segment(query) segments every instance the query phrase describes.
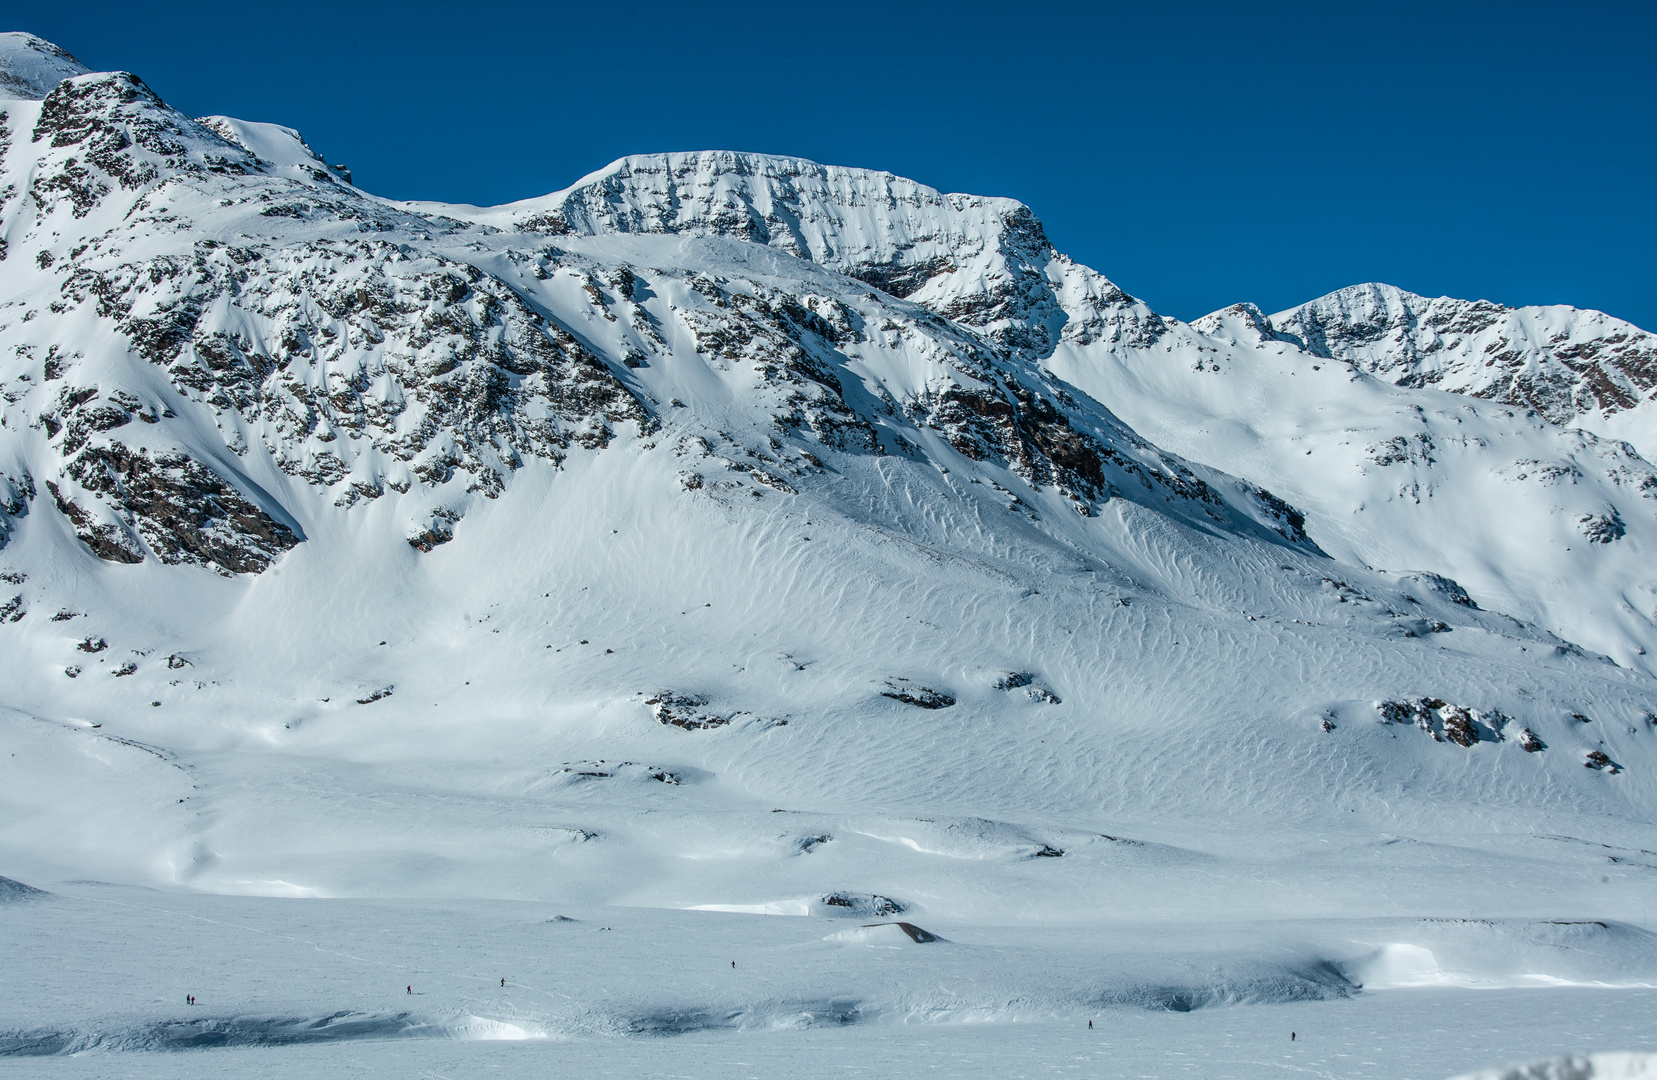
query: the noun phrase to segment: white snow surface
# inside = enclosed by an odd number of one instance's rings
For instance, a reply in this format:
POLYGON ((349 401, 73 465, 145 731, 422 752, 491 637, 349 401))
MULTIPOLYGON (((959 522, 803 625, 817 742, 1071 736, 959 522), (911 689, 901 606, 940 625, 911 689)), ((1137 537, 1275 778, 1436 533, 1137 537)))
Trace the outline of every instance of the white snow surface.
POLYGON ((7 35, 0 61, 18 91, 0 136, 0 750, 0 1068, 187 1075, 227 1068, 352 1075, 347 1042, 370 1073, 617 1068, 619 1039, 659 1071, 721 1077, 737 1052, 799 1075, 928 1059, 909 1026, 950 1031, 962 1075, 1007 1075, 1022 1060, 1134 1062, 1136 1075, 1430 1077, 1533 1054, 1648 1049, 1657 954, 1646 911, 1657 866, 1656 485, 1640 402, 1551 417, 1470 376, 1465 350, 1531 334, 1518 368, 1579 376, 1574 402, 1620 372, 1636 398, 1640 333, 1596 313, 1526 308, 1458 338, 1365 337, 1376 310, 1439 318, 1398 290, 1368 291, 1382 308, 1322 301, 1270 319, 1246 304, 1185 325, 1054 251, 1031 211, 1012 200, 945 194, 884 173, 727 152, 629 157, 557 194, 495 209, 391 202, 360 192, 288 127, 178 114, 131 74, 86 72, 39 39, 7 35), (1406 1047, 1372 1032, 1426 1026, 1473 1001, 1495 1002, 1486 1040, 1440 1030, 1406 1047), (1037 1033, 974 1040, 976 1024, 1037 1033))
POLYGON ((225 116, 199 117, 199 122, 226 140, 252 153, 267 169, 298 178, 315 178, 319 169, 349 181, 349 175, 336 166, 330 166, 319 157, 297 130, 276 124, 245 121, 225 116))
POLYGON ((0 33, 0 99, 9 98, 40 100, 46 97, 62 80, 87 73, 88 69, 55 45, 31 34, 15 32, 0 33))

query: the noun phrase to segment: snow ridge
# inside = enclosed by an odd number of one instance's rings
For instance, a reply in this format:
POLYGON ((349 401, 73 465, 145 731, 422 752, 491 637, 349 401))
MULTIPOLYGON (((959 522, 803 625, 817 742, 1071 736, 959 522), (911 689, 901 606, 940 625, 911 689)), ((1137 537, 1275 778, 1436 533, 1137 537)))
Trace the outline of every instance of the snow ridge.
POLYGON ((0 33, 0 99, 9 98, 28 100, 42 100, 63 80, 87 73, 89 69, 56 45, 30 34, 15 32, 0 33))
POLYGON ((1271 317, 1272 329, 1316 355, 1343 360, 1400 386, 1429 386, 1533 409, 1555 424, 1569 425, 1590 417, 1607 418, 1649 405, 1657 388, 1657 336, 1602 313, 1561 306, 1510 308, 1488 302, 1424 297, 1390 286, 1371 283, 1348 287, 1271 317))

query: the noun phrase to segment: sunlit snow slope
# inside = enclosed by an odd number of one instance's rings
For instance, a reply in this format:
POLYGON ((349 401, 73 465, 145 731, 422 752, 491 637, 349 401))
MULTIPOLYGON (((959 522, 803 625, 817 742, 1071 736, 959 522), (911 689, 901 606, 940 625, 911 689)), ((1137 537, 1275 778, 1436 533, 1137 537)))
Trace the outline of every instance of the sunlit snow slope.
POLYGON ((1164 318, 1053 249, 1027 207, 793 159, 711 152, 626 159, 551 197, 490 209, 386 202, 359 191, 287 127, 178 114, 131 74, 85 73, 44 42, 7 36, 0 169, 0 670, 0 869, 23 880, 76 877, 266 895, 551 898, 758 913, 1084 922, 1123 917, 1399 917, 1462 911, 1470 891, 1493 890, 1484 914, 1632 913, 1650 872, 1657 696, 1644 650, 1654 639, 1657 474, 1635 448, 1503 402, 1388 382, 1367 359, 1318 350, 1247 308, 1186 325, 1164 318))

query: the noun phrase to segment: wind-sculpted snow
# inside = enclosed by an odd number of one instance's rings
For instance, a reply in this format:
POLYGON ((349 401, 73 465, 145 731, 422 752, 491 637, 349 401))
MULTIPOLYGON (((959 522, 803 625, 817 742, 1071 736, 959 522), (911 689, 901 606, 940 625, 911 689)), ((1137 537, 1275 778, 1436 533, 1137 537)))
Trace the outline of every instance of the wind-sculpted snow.
POLYGON ((1473 919, 1441 917, 1329 928, 1355 939, 1348 947, 1354 949, 1373 943, 1373 950, 1356 951, 1339 959, 1336 966, 1355 984, 1373 989, 1434 985, 1509 986, 1593 985, 1599 982, 1657 986, 1657 936, 1633 925, 1590 919, 1473 919))

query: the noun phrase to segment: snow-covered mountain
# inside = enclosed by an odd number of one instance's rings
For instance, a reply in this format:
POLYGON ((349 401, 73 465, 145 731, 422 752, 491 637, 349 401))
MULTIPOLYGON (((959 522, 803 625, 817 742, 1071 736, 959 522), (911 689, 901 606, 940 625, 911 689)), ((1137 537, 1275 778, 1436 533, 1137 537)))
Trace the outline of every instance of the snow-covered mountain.
MULTIPOLYGON (((1321 919, 1293 949, 1250 929, 1214 933, 1230 960, 1205 966, 1156 935, 1043 939, 1039 975, 973 984, 986 962, 962 952, 947 995, 864 965, 883 997, 837 1006, 812 965, 779 962, 765 1003, 715 993, 695 1016, 996 1018, 1117 1003, 1311 1002, 1421 980, 1626 982, 1657 977, 1657 947, 1630 920, 1647 891, 1657 797, 1657 472, 1650 463, 1651 337, 1599 313, 1468 304, 1361 285, 1272 318, 1244 303, 1188 324, 1165 317, 1054 249, 1031 210, 1010 200, 943 193, 889 174, 728 151, 627 157, 555 194, 491 209, 377 199, 286 126, 178 113, 135 75, 87 72, 54 45, 17 33, 0 37, 0 883, 87 879, 256 896, 493 898, 823 919, 924 919, 929 927, 1095 926, 1111 920, 1321 919), (1473 909, 1508 921, 1425 923, 1473 909)), ((856 926, 830 936, 833 950, 920 944, 908 931, 856 926)), ((665 1007, 638 989, 638 1014, 579 1023, 654 1024, 665 1007)), ((84 1046, 18 1022, 16 1045, 84 1046)), ((18 885, 19 911, 61 911, 18 885)), ((166 1042, 139 1024, 123 1046, 166 1042)), ((620 948, 645 970, 644 936, 620 948)))
POLYGON ((446 213, 496 227, 564 235, 658 234, 733 238, 781 249, 915 303, 1093 396, 1154 442, 1273 490, 1307 514, 1311 536, 1344 561, 1380 567, 1427 568, 1460 581, 1479 602, 1542 625, 1644 671, 1657 645, 1657 578, 1645 553, 1657 538, 1657 476, 1650 467, 1654 337, 1600 313, 1558 308, 1507 311, 1488 304, 1421 300, 1383 286, 1359 286, 1270 320, 1248 304, 1187 324, 1159 316, 1101 276, 1054 251, 1029 209, 1010 201, 940 193, 893 176, 786 159, 710 152, 625 159, 554 195, 491 209, 443 208, 446 213), (1565 397, 1536 410, 1543 383, 1565 397), (1425 386, 1457 394, 1407 392, 1425 386))
MULTIPOLYGON (((176 112, 136 75, 91 72, 40 38, 0 34, 0 686, 0 934, 76 943, 0 985, 0 1054, 195 1045, 198 1029, 92 997, 62 1012, 57 964, 107 974, 124 1002, 193 957, 235 953, 244 910, 283 926, 263 982, 203 1037, 247 1040, 514 1031, 644 1033, 905 1019, 1053 1018, 1113 1004, 1165 1008, 1346 999, 1365 986, 1639 984, 1657 981, 1657 943, 1634 922, 1648 893, 1657 806, 1657 471, 1651 466, 1651 336, 1593 311, 1495 308, 1362 285, 1273 317, 1245 303, 1188 324, 1165 317, 1054 249, 1031 210, 1011 200, 943 193, 889 174, 729 151, 630 156, 549 196, 492 208, 388 201, 364 192, 290 127, 176 112), (554 901, 626 931, 551 949, 589 960, 511 1016, 468 990, 428 1017, 402 1000, 479 940, 520 963, 525 929, 515 909, 393 907, 426 942, 426 960, 391 959, 364 909, 197 896, 203 938, 126 952, 72 928, 107 881, 205 894, 554 901), (693 967, 751 950, 764 983, 711 987, 693 967), (391 1003, 317 1005, 317 969, 360 996, 395 971, 391 1003), (867 960, 939 938, 917 968, 867 960), (842 919, 798 942, 775 924, 842 919)), ((132 889, 108 909, 125 941, 153 933, 146 900, 132 889)))
MULTIPOLYGON (((789 759, 763 786, 804 767, 842 799, 817 760, 863 761, 839 743, 869 715, 980 715, 1025 756, 1037 715, 1120 763, 1049 794, 1052 805, 1204 807, 1209 796, 1182 779, 1256 725, 1333 749, 1351 711, 1420 725, 1432 743, 1521 743, 1570 796, 1632 808, 1653 700, 1643 649, 1653 638, 1657 585, 1642 554, 1657 538, 1657 472, 1632 448, 1498 403, 1374 378, 1353 303, 1341 334, 1329 303, 1271 321, 1245 305, 1189 325, 1165 318, 1053 249, 1030 210, 1009 200, 943 194, 887 174, 725 152, 631 157, 544 198, 490 209, 388 202, 359 191, 288 127, 176 113, 132 74, 88 73, 41 40, 12 34, 4 49, 16 96, 5 104, 1 423, 10 704, 49 723, 89 714, 147 744, 199 740, 203 717, 231 740, 306 741, 341 706, 428 723, 458 699, 470 715, 636 716, 655 729, 788 728, 789 759), (1134 800, 1102 795, 1154 761, 1172 772, 1134 800), (713 602, 736 608, 686 635, 666 628, 713 602), (1582 761, 1592 750, 1620 774, 1612 785, 1582 761), (1182 731, 1178 767, 1165 761, 1168 723, 1182 731)), ((1275 768, 1224 783, 1289 813, 1307 793, 1275 768)), ((924 782, 901 801, 925 806, 944 791, 924 782)), ((953 775, 980 776, 971 750, 953 775)))
POLYGON ((1603 436, 1627 438, 1647 456, 1657 450, 1657 411, 1652 390, 1657 386, 1657 336, 1602 313, 1560 306, 1512 309, 1484 301, 1426 298, 1386 285, 1372 283, 1346 288, 1270 318, 1275 337, 1293 342, 1314 355, 1347 362, 1400 386, 1428 386, 1526 408, 1561 426, 1583 426, 1603 436))

